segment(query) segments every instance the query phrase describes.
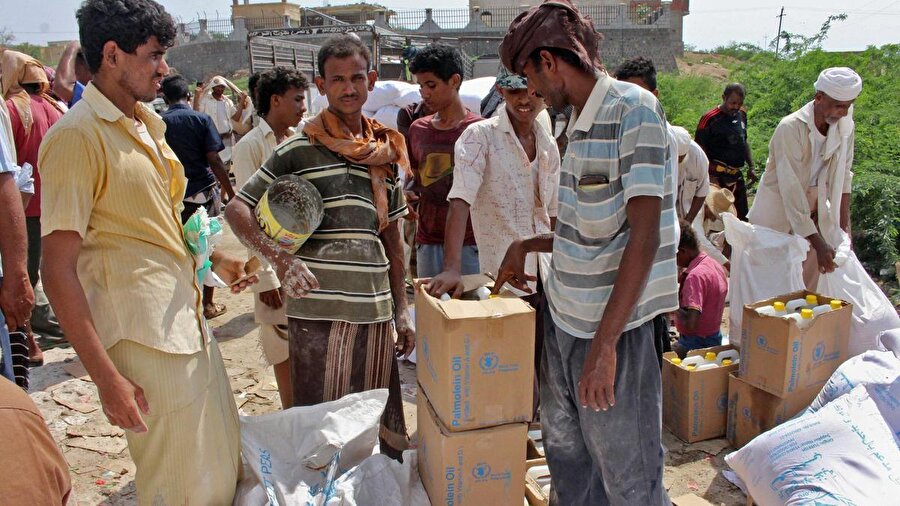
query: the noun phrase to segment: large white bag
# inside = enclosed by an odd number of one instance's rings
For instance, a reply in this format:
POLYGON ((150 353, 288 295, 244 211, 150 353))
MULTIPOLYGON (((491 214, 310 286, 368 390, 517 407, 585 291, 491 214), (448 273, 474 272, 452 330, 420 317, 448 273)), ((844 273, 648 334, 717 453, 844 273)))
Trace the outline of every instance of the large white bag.
POLYGON ((889 351, 871 350, 853 357, 844 363, 835 371, 806 412, 816 412, 830 402, 849 392, 858 385, 866 385, 875 390, 882 392, 888 389, 900 379, 900 344, 890 339, 885 339, 883 333, 878 339, 881 346, 889 351))
POLYGON ((378 110, 371 118, 393 129, 397 129, 397 118, 400 108, 393 105, 388 105, 378 110))
POLYGON ((843 242, 836 252, 835 263, 839 266, 831 273, 820 275, 816 290, 819 293, 844 300, 852 304, 852 316, 848 355, 853 356, 876 348, 876 338, 882 331, 900 327, 900 318, 890 301, 868 274, 850 247, 849 237, 843 233, 843 242))
POLYGON ((419 475, 417 465, 417 451, 408 450, 403 453, 403 464, 383 455, 373 455, 338 479, 334 485, 334 494, 325 504, 329 506, 430 506, 430 502, 419 475))
POLYGON ((732 345, 740 346, 742 317, 744 305, 800 290, 805 288, 802 273, 802 263, 806 256, 809 245, 806 239, 794 235, 781 233, 763 226, 753 225, 740 221, 733 214, 723 213, 722 218, 724 222, 726 239, 732 248, 729 294, 730 315, 729 320, 729 340, 732 345))
MULTIPOLYGON (((896 504, 900 494, 900 475, 897 471, 900 460, 900 452, 893 434, 899 427, 889 427, 881 410, 891 410, 890 402, 880 402, 870 390, 861 385, 815 412, 803 415, 762 434, 736 452, 726 456, 726 462, 746 485, 754 500, 762 506, 779 505, 881 505, 896 504)), ((897 409, 895 397, 893 409, 897 409)))
POLYGON ((325 504, 335 493, 335 484, 342 475, 372 455, 378 441, 379 421, 387 401, 388 389, 379 389, 345 396, 338 400, 312 406, 296 407, 281 412, 257 416, 241 416, 241 437, 243 458, 250 473, 239 486, 235 501, 236 505, 262 505, 325 504), (266 498, 268 503, 259 499, 266 498))
POLYGON ((460 91, 460 97, 465 107, 474 113, 480 115, 481 102, 491 91, 494 86, 496 81, 496 77, 484 77, 465 81, 461 84, 460 91))
POLYGON ((395 105, 402 95, 407 91, 418 86, 400 81, 386 80, 384 81, 376 81, 374 89, 368 93, 368 98, 362 109, 369 111, 377 111, 386 106, 395 105))

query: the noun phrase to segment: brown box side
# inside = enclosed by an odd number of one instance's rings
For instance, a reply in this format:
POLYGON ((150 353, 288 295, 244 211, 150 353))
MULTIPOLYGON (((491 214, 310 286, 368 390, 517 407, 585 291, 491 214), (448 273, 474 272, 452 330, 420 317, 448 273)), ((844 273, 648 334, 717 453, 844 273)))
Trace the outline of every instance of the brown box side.
POLYGON ((727 438, 734 448, 741 448, 758 435, 772 429, 791 418, 808 407, 818 394, 820 390, 815 387, 809 388, 792 393, 784 398, 779 397, 756 387, 735 374, 730 374, 728 380, 728 389, 729 393, 727 438))

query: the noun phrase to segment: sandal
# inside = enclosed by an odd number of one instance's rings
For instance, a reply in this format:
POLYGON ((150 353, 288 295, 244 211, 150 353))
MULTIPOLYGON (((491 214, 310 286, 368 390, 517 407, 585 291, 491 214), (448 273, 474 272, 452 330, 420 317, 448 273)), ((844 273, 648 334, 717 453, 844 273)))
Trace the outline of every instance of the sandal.
POLYGON ((213 319, 224 314, 227 310, 225 304, 213 303, 211 312, 208 308, 209 306, 204 307, 204 317, 208 320, 213 319))

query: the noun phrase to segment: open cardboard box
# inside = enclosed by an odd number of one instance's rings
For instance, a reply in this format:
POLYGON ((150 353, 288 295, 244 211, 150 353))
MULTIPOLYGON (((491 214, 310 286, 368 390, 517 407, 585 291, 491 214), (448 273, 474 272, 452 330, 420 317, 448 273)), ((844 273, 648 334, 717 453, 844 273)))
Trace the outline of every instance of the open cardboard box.
MULTIPOLYGON (((678 355, 673 352, 666 352, 663 356, 662 378, 663 412, 663 423, 677 437, 689 443, 721 437, 726 434, 728 390, 728 374, 738 370, 738 364, 697 371, 690 371, 670 361, 678 355)), ((729 345, 688 351, 687 356, 702 356, 708 352, 720 353, 734 348, 729 345)))
MULTIPOLYGON (((525 302, 513 295, 483 300, 456 300, 442 301, 427 294, 422 286, 416 291, 417 377, 422 390, 428 398, 439 418, 450 431, 462 431, 530 420, 532 415, 535 341, 534 337, 535 311, 525 302)), ((483 286, 490 279, 484 276, 464 277, 467 288, 483 286)))
POLYGON ((809 294, 817 295, 821 304, 836 299, 807 291, 799 291, 744 306, 741 348, 740 378, 755 386, 780 397, 786 397, 792 393, 824 385, 838 366, 848 359, 848 347, 852 308, 849 303, 842 301, 841 308, 818 315, 807 329, 800 329, 795 321, 781 317, 758 314, 755 309, 771 305, 776 301, 784 302, 804 297, 809 294))

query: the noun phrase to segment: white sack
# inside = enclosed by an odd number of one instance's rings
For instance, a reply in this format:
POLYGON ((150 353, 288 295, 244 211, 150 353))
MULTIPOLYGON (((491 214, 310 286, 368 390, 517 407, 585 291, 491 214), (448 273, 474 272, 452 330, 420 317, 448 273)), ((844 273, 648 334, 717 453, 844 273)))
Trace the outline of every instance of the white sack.
POLYGON ((465 81, 461 84, 460 93, 461 100, 466 108, 476 114, 480 114, 481 101, 489 94, 496 81, 496 77, 484 77, 465 81))
POLYGON ((900 379, 900 344, 890 339, 882 339, 884 335, 879 336, 880 347, 887 347, 889 351, 872 350, 853 357, 844 363, 835 371, 806 412, 816 412, 830 402, 849 392, 858 385, 866 385, 873 389, 883 392, 891 388, 900 379))
POLYGON ((377 121, 393 129, 397 129, 397 118, 400 108, 393 105, 389 105, 379 109, 374 115, 370 116, 377 121))
MULTIPOLYGON (((726 461, 746 485, 755 502, 761 506, 784 505, 880 505, 895 504, 900 494, 900 475, 897 471, 900 455, 893 433, 900 427, 889 427, 882 414, 888 403, 882 402, 864 386, 858 386, 850 392, 833 401, 820 410, 789 421, 757 437, 740 450, 727 456, 726 461)), ((893 409, 898 409, 895 396, 893 409)))
POLYGON ((403 91, 397 99, 394 104, 400 108, 404 108, 410 105, 421 101, 421 97, 420 90, 418 85, 412 85, 413 87, 403 91))
POLYGON ((391 105, 395 105, 404 92, 412 88, 416 88, 419 86, 399 81, 386 80, 384 81, 376 81, 374 89, 368 93, 368 97, 363 109, 369 111, 377 111, 386 106, 391 105))
POLYGON ((816 289, 818 293, 844 300, 852 304, 852 317, 849 344, 849 355, 853 356, 876 348, 876 338, 882 331, 900 327, 900 318, 890 301, 868 274, 850 247, 849 238, 844 234, 843 241, 836 253, 835 262, 838 266, 834 272, 820 275, 816 289))
POLYGON ((386 404, 388 393, 387 388, 346 395, 341 399, 312 406, 295 407, 281 412, 257 416, 241 416, 241 437, 243 458, 249 471, 239 486, 234 504, 252 506, 267 504, 274 506, 301 504, 325 504, 335 493, 335 483, 346 472, 372 455, 377 444, 379 422, 386 404), (259 501, 259 497, 267 497, 268 503, 259 501))
POLYGON ((334 494, 325 504, 329 506, 431 506, 418 472, 416 450, 408 450, 403 453, 403 464, 383 455, 373 455, 342 476, 334 485, 334 494))
POLYGON ((806 239, 794 235, 781 233, 768 228, 743 222, 730 213, 723 213, 722 218, 724 222, 726 239, 732 248, 729 290, 729 305, 730 309, 729 326, 729 342, 739 347, 742 336, 742 318, 744 305, 805 289, 802 274, 802 263, 806 256, 809 245, 806 239))

